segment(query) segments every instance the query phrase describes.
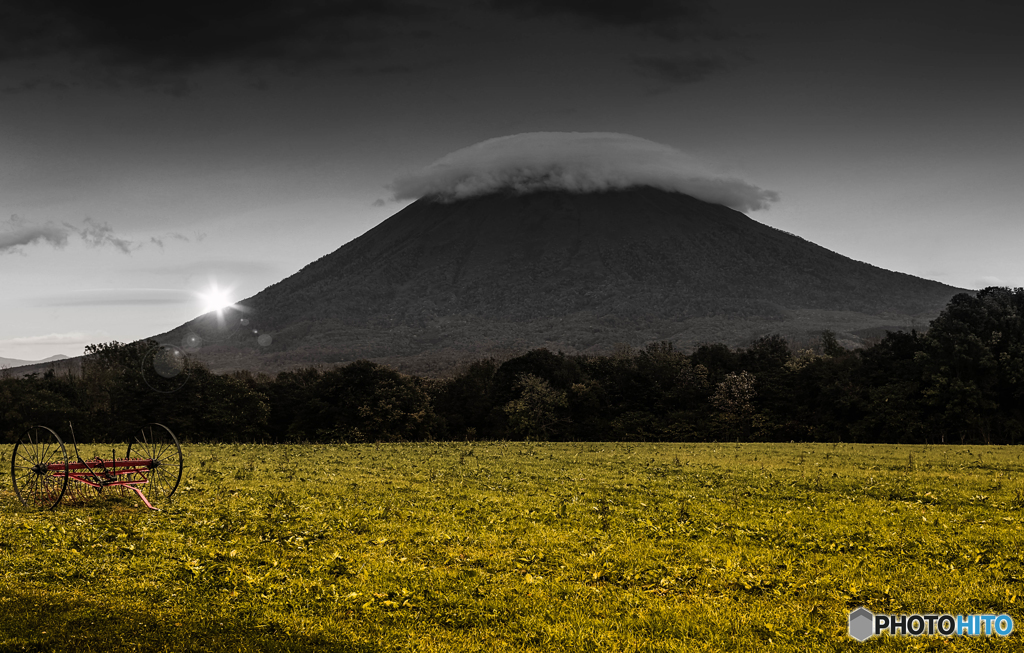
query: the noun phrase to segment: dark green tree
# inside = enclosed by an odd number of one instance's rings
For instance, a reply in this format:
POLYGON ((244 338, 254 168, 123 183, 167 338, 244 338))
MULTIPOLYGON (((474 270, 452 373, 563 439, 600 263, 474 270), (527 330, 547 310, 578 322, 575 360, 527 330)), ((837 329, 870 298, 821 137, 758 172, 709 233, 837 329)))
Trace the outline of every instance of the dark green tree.
POLYGON ((372 362, 363 360, 325 372, 317 381, 310 397, 299 413, 290 431, 312 440, 377 441, 420 440, 431 438, 438 430, 439 422, 431 407, 428 392, 418 380, 372 362))
POLYGON ((508 417, 510 431, 516 437, 528 440, 540 440, 547 441, 560 438, 570 420, 568 416, 568 403, 565 391, 555 390, 546 380, 531 374, 522 374, 517 385, 519 396, 505 404, 502 409, 508 417))
POLYGON ((922 368, 923 396, 928 407, 931 427, 951 441, 968 442, 1016 441, 1020 436, 1021 356, 1024 351, 1024 328, 1022 322, 1024 291, 993 287, 982 290, 975 297, 965 293, 957 294, 931 324, 917 359, 922 368))
POLYGON ((485 359, 471 364, 462 372, 451 378, 443 380, 436 385, 431 397, 434 410, 443 421, 446 434, 448 438, 463 439, 471 437, 484 437, 490 426, 489 422, 494 405, 494 381, 498 366, 493 359, 485 359))

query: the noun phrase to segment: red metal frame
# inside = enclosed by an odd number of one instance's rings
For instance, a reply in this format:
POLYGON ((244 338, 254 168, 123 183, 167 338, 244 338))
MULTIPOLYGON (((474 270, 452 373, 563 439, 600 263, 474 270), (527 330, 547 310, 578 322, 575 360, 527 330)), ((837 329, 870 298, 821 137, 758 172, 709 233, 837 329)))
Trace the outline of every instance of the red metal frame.
POLYGON ((96 459, 91 461, 71 463, 49 463, 46 468, 51 472, 63 473, 67 470, 69 480, 73 480, 95 488, 114 487, 125 487, 136 493, 149 509, 156 510, 137 486, 148 484, 148 473, 153 467, 154 459, 96 459), (128 476, 133 474, 135 478, 118 479, 118 476, 128 476))

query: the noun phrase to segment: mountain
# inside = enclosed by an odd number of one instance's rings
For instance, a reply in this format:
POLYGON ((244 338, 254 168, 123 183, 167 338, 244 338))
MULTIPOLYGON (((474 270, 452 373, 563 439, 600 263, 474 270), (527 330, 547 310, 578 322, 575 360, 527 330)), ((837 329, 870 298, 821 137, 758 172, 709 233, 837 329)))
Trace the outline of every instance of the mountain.
POLYGON ((824 329, 833 329, 848 346, 889 329, 925 327, 960 289, 855 261, 788 233, 763 225, 740 212, 675 192, 637 187, 597 193, 546 191, 523 194, 501 192, 444 203, 421 198, 360 237, 220 315, 208 314, 156 338, 194 352, 216 371, 244 368, 275 371, 300 365, 342 363, 365 357, 419 373, 440 372, 459 361, 541 347, 569 352, 610 352, 620 345, 640 346, 651 341, 672 341, 684 349, 706 341, 741 345, 762 334, 781 333, 796 342, 809 342, 824 329))
POLYGON ((30 361, 0 357, 0 369, 7 368, 11 368, 30 365, 39 365, 56 361, 68 359, 67 355, 56 355, 36 361, 30 361))

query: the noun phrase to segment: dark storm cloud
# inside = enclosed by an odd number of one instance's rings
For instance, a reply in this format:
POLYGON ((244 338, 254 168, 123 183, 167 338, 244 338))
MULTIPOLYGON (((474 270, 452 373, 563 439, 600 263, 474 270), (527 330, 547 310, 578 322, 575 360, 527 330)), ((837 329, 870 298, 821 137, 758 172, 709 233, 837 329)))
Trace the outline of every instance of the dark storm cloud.
POLYGON ((719 47, 720 43, 735 36, 722 16, 710 7, 706 0, 638 0, 633 2, 617 0, 493 0, 490 6, 499 11, 526 18, 567 17, 585 25, 593 25, 633 32, 633 50, 643 50, 645 41, 649 44, 652 40, 635 41, 638 29, 644 36, 655 35, 672 42, 671 46, 675 51, 671 56, 657 55, 638 55, 625 58, 636 72, 674 85, 695 83, 727 69, 726 59, 718 56, 706 56, 695 50, 713 42, 719 47), (684 55, 677 53, 682 41, 688 41, 691 51, 684 55))
POLYGON ((0 88, 0 92, 7 94, 17 94, 47 89, 52 90, 66 90, 69 85, 57 81, 40 78, 31 78, 33 79, 24 80, 20 82, 0 88))
POLYGON ((614 0, 494 0, 491 5, 499 10, 510 11, 524 15, 568 15, 592 22, 614 26, 642 26, 661 31, 671 27, 694 27, 708 25, 710 15, 706 2, 699 0, 636 0, 632 1, 614 0))
POLYGON ((122 72, 135 71, 112 81, 140 85, 164 83, 169 79, 178 93, 187 92, 180 80, 181 75, 221 65, 251 68, 268 62, 288 69, 319 62, 348 59, 354 46, 390 37, 393 27, 416 23, 443 13, 439 8, 405 0, 354 0, 330 2, 319 0, 222 0, 215 2, 184 0, 156 4, 125 0, 9 0, 0 7, 0 61, 52 56, 69 57, 122 72))
POLYGON ((724 59, 716 57, 637 57, 632 60, 633 67, 640 73, 670 84, 689 84, 698 82, 727 69, 727 65, 724 59))
MULTIPOLYGON (((0 92, 11 94, 86 84, 103 86, 153 89, 181 98, 195 90, 197 73, 228 70, 241 74, 250 88, 267 89, 266 75, 273 72, 296 73, 335 64, 349 74, 385 77, 412 73, 438 58, 445 61, 463 56, 450 50, 477 47, 467 43, 514 19, 550 19, 564 32, 597 25, 621 32, 623 53, 644 51, 642 36, 658 35, 677 46, 681 40, 702 41, 723 39, 725 21, 703 0, 391 0, 231 0, 212 2, 185 0, 155 4, 124 0, 10 0, 0 3, 0 64, 33 60, 48 67, 49 73, 33 70, 0 86, 0 92)), ((639 59, 634 68, 643 73, 678 80, 719 70, 693 54, 688 73, 682 63, 648 57, 639 59)), ((17 66, 6 71, 16 76, 17 66)))

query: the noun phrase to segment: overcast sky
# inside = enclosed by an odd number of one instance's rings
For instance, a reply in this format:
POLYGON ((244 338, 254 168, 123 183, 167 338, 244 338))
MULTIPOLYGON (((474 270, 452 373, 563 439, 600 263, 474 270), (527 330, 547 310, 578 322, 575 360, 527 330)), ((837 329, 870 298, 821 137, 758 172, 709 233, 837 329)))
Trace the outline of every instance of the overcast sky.
POLYGON ((615 132, 663 144, 758 188, 777 193, 779 200, 750 216, 858 260, 962 287, 1024 286, 1022 207, 1024 203, 1024 46, 1018 32, 1024 16, 1017 2, 926 3, 710 2, 559 0, 342 1, 264 0, 165 3, 162 15, 146 3, 60 0, 5 0, 0 12, 0 356, 33 360, 56 354, 79 355, 87 343, 134 340, 168 330, 203 312, 202 294, 214 283, 242 300, 332 251, 404 207, 389 185, 460 149, 491 138, 537 131, 615 132))

